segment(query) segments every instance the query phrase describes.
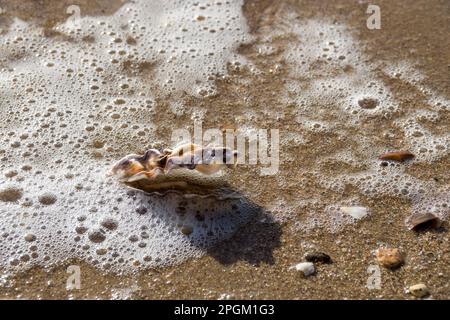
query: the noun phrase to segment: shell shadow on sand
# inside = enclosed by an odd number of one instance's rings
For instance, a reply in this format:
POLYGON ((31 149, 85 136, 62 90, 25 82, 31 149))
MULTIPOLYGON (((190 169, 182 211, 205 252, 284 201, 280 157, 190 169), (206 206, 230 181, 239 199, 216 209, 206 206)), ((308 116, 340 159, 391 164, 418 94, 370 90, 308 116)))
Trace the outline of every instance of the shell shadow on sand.
MULTIPOLYGON (((154 256, 162 257, 163 262, 167 256, 169 264, 178 263, 192 257, 198 257, 206 253, 222 264, 228 265, 240 261, 245 261, 253 265, 264 263, 274 264, 273 250, 280 246, 281 227, 266 210, 256 204, 221 180, 211 177, 202 181, 202 186, 196 186, 191 179, 189 190, 194 190, 195 193, 173 189, 156 191, 144 180, 137 181, 125 184, 134 189, 128 193, 133 196, 140 205, 135 214, 145 216, 158 224, 153 223, 153 230, 157 230, 151 240, 158 252, 152 252, 154 256), (205 184, 211 184, 211 188, 205 188, 205 184), (175 255, 178 261, 172 261, 175 255)), ((176 185, 181 188, 184 186, 176 185)))

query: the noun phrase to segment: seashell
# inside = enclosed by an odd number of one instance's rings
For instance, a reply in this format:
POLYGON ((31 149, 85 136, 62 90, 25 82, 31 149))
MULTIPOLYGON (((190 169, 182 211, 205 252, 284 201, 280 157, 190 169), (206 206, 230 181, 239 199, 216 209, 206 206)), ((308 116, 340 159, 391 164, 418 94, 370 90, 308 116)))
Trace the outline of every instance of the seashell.
POLYGON ((380 160, 391 161, 395 161, 402 162, 406 160, 410 160, 410 159, 414 158, 414 154, 413 154, 408 151, 393 151, 395 152, 391 152, 385 153, 379 157, 380 160))
POLYGON ((134 181, 122 181, 122 183, 131 188, 149 194, 165 194, 168 192, 173 191, 177 192, 187 198, 198 197, 196 198, 214 197, 220 200, 235 198, 239 198, 242 196, 225 181, 222 177, 215 175, 204 175, 196 171, 187 170, 181 169, 183 170, 175 170, 167 174, 162 174, 157 176, 152 179, 142 179, 134 181))
POLYGON ((367 208, 363 207, 356 206, 354 207, 347 207, 343 206, 345 207, 340 207, 341 212, 342 212, 353 217, 353 218, 358 220, 364 218, 368 213, 368 212, 367 208))
POLYGON ((224 168, 232 168, 236 162, 237 152, 228 148, 212 147, 203 147, 193 144, 184 144, 174 149, 165 149, 161 152, 155 149, 147 150, 143 155, 131 154, 126 156, 113 165, 109 175, 114 176, 124 182, 130 182, 140 180, 148 180, 153 181, 159 176, 168 174, 177 169, 185 169, 199 172, 205 175, 211 175, 218 172, 224 168))
POLYGON ((428 212, 424 213, 417 213, 406 219, 406 224, 409 229, 410 230, 419 231, 426 228, 430 227, 434 229, 439 228, 442 224, 442 222, 440 218, 435 215, 428 212))
POLYGON ((193 144, 185 144, 173 149, 165 149, 161 152, 155 149, 151 149, 147 151, 142 155, 131 154, 118 161, 112 168, 110 174, 129 187, 148 193, 158 193, 163 194, 169 191, 177 191, 183 194, 187 198, 194 195, 198 197, 206 197, 215 196, 219 199, 232 198, 236 194, 218 174, 222 168, 233 167, 228 163, 235 159, 237 152, 227 148, 221 148, 203 147, 193 144))

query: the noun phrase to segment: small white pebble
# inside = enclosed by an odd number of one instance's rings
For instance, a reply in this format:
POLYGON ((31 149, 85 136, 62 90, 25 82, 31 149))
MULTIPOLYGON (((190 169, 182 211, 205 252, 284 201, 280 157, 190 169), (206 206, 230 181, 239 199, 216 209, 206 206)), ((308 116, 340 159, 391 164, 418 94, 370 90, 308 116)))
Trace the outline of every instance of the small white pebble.
POLYGON ((307 277, 315 273, 315 268, 313 263, 309 262, 303 262, 291 267, 290 269, 294 269, 303 273, 305 277, 307 277))
POLYGON ((409 287, 409 292, 416 297, 421 298, 425 297, 425 296, 429 295, 429 291, 425 284, 421 283, 409 287))

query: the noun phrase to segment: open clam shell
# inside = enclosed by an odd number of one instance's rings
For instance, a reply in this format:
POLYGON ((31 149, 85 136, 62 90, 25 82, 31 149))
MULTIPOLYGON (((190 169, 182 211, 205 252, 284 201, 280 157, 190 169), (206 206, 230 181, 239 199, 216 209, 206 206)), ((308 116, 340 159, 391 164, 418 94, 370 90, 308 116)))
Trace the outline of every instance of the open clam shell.
POLYGON ((136 189, 148 194, 156 193, 163 194, 169 191, 177 191, 183 194, 187 198, 195 196, 202 197, 216 197, 217 199, 236 198, 241 197, 220 175, 204 175, 195 171, 184 169, 178 169, 166 174, 159 175, 151 179, 142 179, 134 181, 123 181, 124 184, 131 188, 136 189))

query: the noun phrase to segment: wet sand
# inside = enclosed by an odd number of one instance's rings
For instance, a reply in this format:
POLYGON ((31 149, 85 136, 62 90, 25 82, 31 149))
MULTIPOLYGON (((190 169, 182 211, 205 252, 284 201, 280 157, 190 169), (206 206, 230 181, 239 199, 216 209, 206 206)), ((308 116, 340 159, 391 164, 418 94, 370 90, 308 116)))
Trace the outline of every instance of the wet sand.
MULTIPOLYGON (((277 176, 259 177, 256 168, 249 166, 239 167, 230 179, 246 196, 269 212, 273 219, 258 216, 241 228, 234 237, 209 250, 204 257, 187 261, 180 265, 123 276, 105 273, 82 261, 67 261, 62 265, 46 268, 36 267, 7 279, 0 289, 0 297, 8 299, 22 298, 64 299, 121 298, 144 299, 215 299, 227 297, 238 299, 413 299, 404 289, 421 282, 427 285, 433 299, 450 299, 450 253, 448 221, 441 228, 417 233, 407 229, 404 222, 414 209, 411 201, 397 196, 366 194, 358 187, 349 183, 342 189, 324 186, 323 176, 338 180, 341 174, 352 174, 367 169, 364 161, 370 152, 356 142, 332 131, 311 131, 300 133, 305 142, 299 145, 290 141, 282 143, 280 169, 277 176), (366 287, 369 265, 377 265, 373 251, 382 246, 400 248, 405 255, 405 264, 397 270, 381 269, 381 289, 370 290, 366 287), (329 218, 324 213, 328 205, 343 203, 343 199, 357 199, 357 203, 370 209, 371 214, 362 220, 337 226, 323 221, 329 218), (304 254, 319 250, 332 256, 333 264, 316 264, 316 274, 305 279, 289 267, 303 261, 304 254), (72 264, 81 265, 81 290, 66 290, 67 266, 72 264), (346 149, 364 150, 361 169, 356 158, 353 164, 326 157, 346 149), (315 214, 319 222, 316 228, 307 228, 315 214)), ((379 148, 398 149, 408 146, 408 139, 394 124, 396 119, 409 115, 412 110, 426 108, 427 96, 420 87, 401 77, 390 77, 383 67, 407 60, 415 63, 414 68, 425 76, 419 83, 425 83, 428 89, 448 100, 450 96, 450 53, 449 28, 450 4, 446 1, 380 1, 382 24, 381 30, 367 30, 367 2, 333 1, 246 1, 243 10, 255 40, 250 44, 241 46, 238 52, 263 72, 255 76, 247 67, 228 65, 228 74, 215 80, 218 94, 203 98, 186 94, 175 97, 182 100, 188 110, 212 107, 204 118, 203 127, 231 127, 248 126, 280 129, 282 138, 284 132, 299 133, 298 112, 286 99, 286 84, 293 78, 284 54, 295 40, 287 34, 266 38, 268 30, 278 27, 289 28, 293 14, 298 21, 313 20, 344 24, 359 44, 370 70, 369 76, 376 75, 390 91, 401 109, 388 117, 376 116, 364 119, 353 127, 345 127, 347 137, 363 135, 379 148), (269 42, 274 49, 270 55, 262 55, 257 47, 269 42), (291 17, 283 21, 287 11, 291 17)), ((433 186, 448 199, 450 158, 448 152, 434 161, 422 161, 408 165, 405 172, 427 186, 433 186)), ((154 132, 163 141, 168 141, 172 127, 192 126, 192 120, 189 113, 176 118, 167 111, 173 97, 157 92, 155 113, 152 120, 157 126, 154 132)), ((45 26, 48 17, 53 12, 51 8, 41 17, 31 16, 26 3, 6 12, 45 26)), ((449 134, 449 108, 442 110, 436 123, 427 124, 435 134, 449 134)), ((333 112, 324 112, 319 120, 330 123, 339 122, 333 112)), ((297 76, 296 82, 307 87, 312 85, 312 79, 306 74, 297 76)), ((131 151, 125 146, 110 155, 117 159, 131 151)), ((338 71, 317 64, 310 69, 338 71)), ((354 66, 349 65, 342 73, 351 73, 354 66)), ((313 118, 314 109, 303 116, 313 118)), ((328 110, 319 105, 316 110, 328 110)), ((99 14, 98 7, 91 15, 99 14)), ((323 73, 324 79, 332 75, 323 73)), ((311 104, 323 102, 319 99, 311 104)))

